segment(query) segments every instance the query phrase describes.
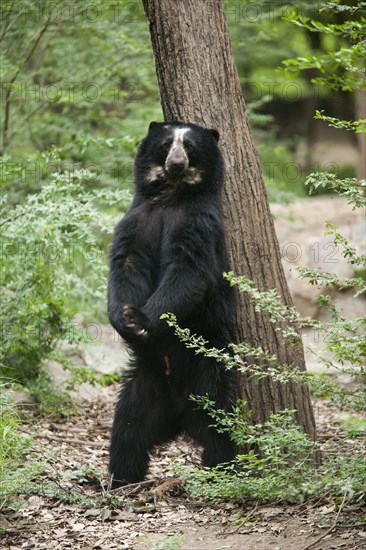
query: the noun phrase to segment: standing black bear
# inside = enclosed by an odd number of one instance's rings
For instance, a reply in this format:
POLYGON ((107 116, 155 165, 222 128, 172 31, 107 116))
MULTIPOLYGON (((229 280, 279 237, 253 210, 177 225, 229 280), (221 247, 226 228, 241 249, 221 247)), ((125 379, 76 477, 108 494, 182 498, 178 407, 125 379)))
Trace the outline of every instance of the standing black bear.
POLYGON ((228 269, 220 197, 224 174, 224 163, 218 144, 218 132, 187 123, 158 123, 152 122, 147 136, 140 144, 135 163, 136 194, 130 209, 116 228, 111 249, 108 310, 111 324, 130 346, 134 355, 133 367, 121 390, 116 408, 110 450, 110 470, 116 485, 144 480, 148 467, 150 450, 184 432, 203 447, 202 464, 211 467, 234 457, 234 447, 227 435, 219 433, 209 425, 213 421, 189 399, 189 394, 206 395, 220 408, 230 409, 236 398, 236 378, 233 371, 227 371, 213 359, 198 355, 184 346, 160 317, 165 312, 174 312, 180 325, 205 338, 213 347, 224 348, 232 341, 235 318, 235 301, 233 291, 221 274, 228 269))

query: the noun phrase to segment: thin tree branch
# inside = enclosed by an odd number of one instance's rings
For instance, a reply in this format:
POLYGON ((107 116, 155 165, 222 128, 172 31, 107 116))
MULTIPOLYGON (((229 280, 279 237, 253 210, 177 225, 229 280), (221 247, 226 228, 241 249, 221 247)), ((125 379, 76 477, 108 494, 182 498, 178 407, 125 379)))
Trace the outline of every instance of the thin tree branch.
POLYGON ((47 18, 43 26, 39 30, 31 39, 28 46, 28 53, 26 48, 23 60, 19 64, 15 72, 10 80, 7 84, 7 88, 5 96, 4 117, 4 123, 2 131, 2 147, 0 154, 3 154, 9 143, 9 136, 10 108, 12 88, 21 70, 28 62, 32 56, 44 34, 48 28, 52 20, 52 16, 54 12, 61 3, 57 3, 47 18))
MULTIPOLYGON (((0 36, 0 43, 1 43, 7 33, 10 29, 15 23, 20 16, 21 14, 21 10, 9 23, 4 25, 4 28, 0 36)), ((13 8, 16 3, 16 0, 14 0, 9 10, 8 15, 11 16, 13 8)))
POLYGON ((341 512, 346 500, 346 493, 345 493, 342 501, 338 510, 338 512, 334 521, 330 528, 324 533, 320 536, 314 541, 310 543, 301 549, 302 550, 308 550, 318 543, 322 540, 335 529, 341 512))
POLYGON ((146 486, 152 485, 157 481, 155 480, 147 480, 139 482, 129 484, 113 489, 111 489, 111 492, 119 494, 124 492, 129 489, 146 486))

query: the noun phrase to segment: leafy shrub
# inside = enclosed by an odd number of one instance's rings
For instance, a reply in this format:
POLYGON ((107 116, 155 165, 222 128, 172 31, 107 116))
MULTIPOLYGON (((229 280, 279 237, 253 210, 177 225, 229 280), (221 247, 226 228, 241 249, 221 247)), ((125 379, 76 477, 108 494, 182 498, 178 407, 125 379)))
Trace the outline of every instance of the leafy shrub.
POLYGON ((105 294, 106 268, 105 254, 100 245, 104 234, 110 234, 113 226, 107 213, 102 211, 101 206, 116 203, 126 206, 130 199, 128 191, 86 190, 85 185, 96 176, 87 170, 77 170, 70 172, 53 174, 49 181, 38 193, 28 195, 23 203, 9 208, 6 195, 1 201, 2 224, 1 247, 4 265, 1 282, 3 299, 1 317, 2 326, 1 339, 0 372, 7 379, 25 383, 37 377, 43 361, 56 353, 58 340, 63 339, 71 343, 80 338, 72 321, 78 300, 88 298, 90 303, 100 300, 105 294))
POLYGON ((17 412, 16 407, 12 401, 9 393, 4 391, 4 387, 0 387, 0 491, 0 508, 13 495, 18 493, 22 488, 43 471, 43 464, 36 460, 28 460, 33 451, 31 438, 23 435, 19 432, 20 421, 17 412))
POLYGON ((220 465, 213 469, 205 468, 201 469, 182 466, 176 468, 185 481, 186 490, 194 497, 217 501, 228 499, 238 502, 245 502, 249 499, 263 502, 281 499, 291 502, 299 502, 331 493, 333 498, 346 496, 348 500, 365 497, 366 477, 366 465, 364 459, 362 445, 354 445, 343 454, 327 453, 321 466, 315 470, 312 457, 320 448, 319 444, 311 440, 294 421, 292 415, 294 411, 284 411, 272 414, 267 422, 254 425, 244 419, 242 413, 244 403, 239 402, 234 412, 228 414, 221 410, 214 409, 214 404, 205 397, 192 398, 199 406, 204 408, 214 420, 212 426, 220 432, 227 431, 237 444, 250 444, 251 450, 246 454, 240 453, 232 463, 220 465))

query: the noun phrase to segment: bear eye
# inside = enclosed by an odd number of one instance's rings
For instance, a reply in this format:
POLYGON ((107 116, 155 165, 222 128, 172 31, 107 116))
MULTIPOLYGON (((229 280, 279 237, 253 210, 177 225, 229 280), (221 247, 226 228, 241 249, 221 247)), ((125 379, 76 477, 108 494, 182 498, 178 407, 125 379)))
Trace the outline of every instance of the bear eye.
POLYGON ((187 152, 190 152, 194 150, 194 147, 193 143, 189 142, 185 142, 184 145, 185 148, 187 152))
POLYGON ((172 141, 168 139, 162 142, 162 148, 167 151, 168 151, 172 143, 172 141))

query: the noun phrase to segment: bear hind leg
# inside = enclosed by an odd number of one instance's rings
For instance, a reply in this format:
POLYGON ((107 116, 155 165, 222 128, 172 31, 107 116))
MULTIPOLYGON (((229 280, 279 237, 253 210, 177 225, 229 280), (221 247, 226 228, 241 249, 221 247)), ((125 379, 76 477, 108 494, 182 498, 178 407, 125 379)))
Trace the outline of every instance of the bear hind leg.
POLYGON ((179 433, 178 419, 174 412, 167 388, 163 380, 156 379, 141 370, 136 376, 125 383, 120 393, 116 407, 111 439, 109 469, 113 477, 112 486, 116 487, 128 483, 134 483, 144 480, 147 473, 150 458, 149 454, 155 447, 172 439, 179 433))
MULTIPOLYGON (((236 447, 227 432, 219 433, 216 428, 211 425, 216 422, 200 406, 188 400, 186 406, 183 423, 183 429, 187 435, 193 439, 203 447, 202 462, 203 466, 210 467, 214 467, 222 463, 231 461, 235 458, 236 452, 236 447)), ((231 411, 236 399, 236 373, 233 371, 226 371, 218 366, 215 361, 204 357, 197 366, 197 376, 192 393, 196 395, 208 395, 209 399, 215 402, 215 406, 226 411, 231 411)))

